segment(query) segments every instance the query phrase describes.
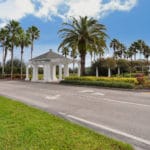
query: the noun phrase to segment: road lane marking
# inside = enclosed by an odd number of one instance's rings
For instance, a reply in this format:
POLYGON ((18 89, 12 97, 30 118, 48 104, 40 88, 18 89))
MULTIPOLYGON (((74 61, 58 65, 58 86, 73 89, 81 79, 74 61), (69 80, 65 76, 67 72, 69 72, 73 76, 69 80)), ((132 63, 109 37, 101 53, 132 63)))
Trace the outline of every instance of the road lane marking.
POLYGON ((93 95, 100 96, 104 96, 105 94, 104 93, 96 92, 91 94, 93 95))
POLYGON ((72 119, 76 120, 77 121, 81 121, 79 122, 85 123, 89 125, 91 125, 102 129, 116 134, 129 138, 142 143, 145 144, 150 145, 150 141, 147 140, 133 135, 123 132, 119 130, 108 127, 103 125, 92 122, 78 117, 71 115, 67 115, 66 113, 60 112, 59 113, 59 114, 64 115, 69 118, 72 119))
POLYGON ((59 98, 61 96, 59 95, 56 95, 52 96, 46 96, 45 99, 51 100, 55 100, 59 98))
POLYGON ((116 100, 105 98, 104 97, 104 101, 115 102, 120 103, 133 105, 146 107, 150 107, 150 105, 142 104, 132 102, 122 101, 116 100))
POLYGON ((95 91, 93 90, 83 90, 78 92, 82 93, 93 93, 95 91))
POLYGON ((66 115, 66 113, 61 112, 57 112, 61 115, 66 115))

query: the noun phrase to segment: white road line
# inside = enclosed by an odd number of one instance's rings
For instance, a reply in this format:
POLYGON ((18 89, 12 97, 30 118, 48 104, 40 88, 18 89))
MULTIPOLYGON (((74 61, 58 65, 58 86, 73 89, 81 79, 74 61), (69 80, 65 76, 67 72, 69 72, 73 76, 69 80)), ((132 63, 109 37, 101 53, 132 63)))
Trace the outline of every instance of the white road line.
POLYGON ((116 100, 105 98, 104 97, 104 101, 114 102, 126 104, 130 104, 136 106, 150 107, 150 105, 142 104, 132 102, 122 101, 116 100))
POLYGON ((82 93, 93 93, 95 91, 93 90, 83 90, 78 92, 82 93))
POLYGON ((93 95, 100 96, 104 96, 105 94, 104 93, 96 92, 91 94, 93 95))
POLYGON ((52 100, 54 100, 60 97, 60 95, 55 95, 53 96, 46 96, 45 99, 52 100))
POLYGON ((66 113, 61 112, 57 112, 61 115, 66 115, 66 113))
MULTIPOLYGON (((81 122, 88 124, 93 126, 98 127, 102 129, 106 130, 119 135, 132 139, 145 144, 150 145, 150 141, 146 140, 142 138, 138 137, 135 136, 121 131, 114 129, 108 127, 103 125, 92 122, 78 117, 70 115, 66 115, 67 117, 81 122)), ((64 114, 66 113, 61 113, 64 114)))

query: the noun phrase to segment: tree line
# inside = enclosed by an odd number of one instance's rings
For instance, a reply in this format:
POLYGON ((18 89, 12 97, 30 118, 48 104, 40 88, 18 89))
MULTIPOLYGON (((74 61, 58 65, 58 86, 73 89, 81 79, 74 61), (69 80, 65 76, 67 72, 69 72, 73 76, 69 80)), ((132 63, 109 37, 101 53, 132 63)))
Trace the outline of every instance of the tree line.
POLYGON ((92 18, 84 17, 79 17, 79 19, 73 18, 72 19, 69 23, 63 23, 62 29, 60 29, 58 33, 62 41, 58 49, 59 50, 61 49, 62 54, 66 57, 68 54, 69 56, 69 50, 71 53, 71 57, 76 58, 78 55, 81 59, 81 75, 85 75, 85 60, 87 53, 89 53, 91 57, 91 65, 95 62, 97 57, 101 59, 102 57, 109 48, 110 46, 113 50, 113 57, 115 60, 118 59, 129 59, 133 60, 133 56, 134 56, 134 60, 136 60, 137 53, 139 53, 141 58, 143 54, 148 63, 148 61, 150 56, 150 47, 142 40, 138 40, 132 43, 130 47, 128 48, 122 43, 119 40, 115 39, 112 40, 109 47, 106 45, 106 41, 109 37, 106 32, 107 32, 106 29, 105 25, 101 24, 96 20, 92 18))
POLYGON ((110 44, 110 48, 114 49, 113 50, 113 57, 117 59, 119 58, 120 59, 130 59, 132 62, 134 56, 134 59, 136 62, 137 54, 139 54, 141 60, 142 58, 142 54, 147 61, 148 62, 150 55, 150 47, 142 40, 141 39, 133 42, 129 47, 128 49, 123 43, 122 43, 118 40, 117 39, 113 39, 110 44))
MULTIPOLYGON (((70 56, 74 59, 78 56, 80 57, 81 63, 81 76, 85 75, 85 71, 86 57, 87 54, 90 54, 91 58, 91 64, 96 61, 97 58, 102 58, 102 57, 109 48, 113 49, 113 59, 117 60, 118 59, 125 59, 133 61, 133 56, 136 61, 136 57, 139 52, 140 57, 143 55, 147 61, 148 62, 150 55, 150 47, 142 40, 138 40, 132 43, 130 47, 128 48, 122 43, 118 40, 117 39, 113 39, 110 43, 109 47, 108 47, 106 43, 106 41, 109 37, 107 34, 106 26, 100 23, 96 20, 94 18, 90 18, 86 16, 84 17, 80 17, 77 19, 73 17, 72 18, 72 19, 67 22, 62 24, 62 28, 58 31, 58 34, 62 41, 58 47, 58 50, 66 57, 68 56, 71 51, 70 56)), ((40 34, 40 32, 38 28, 34 26, 30 27, 26 30, 23 30, 19 22, 12 20, 5 27, 0 30, 0 40, 1 46, 3 49, 3 64, 2 62, 3 69, 2 74, 4 74, 4 72, 6 57, 9 50, 11 53, 11 79, 13 75, 13 62, 14 48, 16 47, 20 47, 20 51, 21 55, 20 59, 21 61, 21 68, 22 68, 22 64, 24 49, 26 47, 31 46, 31 59, 33 58, 32 57, 34 41, 39 38, 40 34)), ((22 69, 21 70, 21 77, 22 75, 22 69)))
POLYGON ((14 62, 14 50, 16 47, 20 48, 20 59, 21 63, 20 67, 21 72, 20 73, 22 79, 23 72, 22 67, 23 69, 23 60, 24 48, 27 47, 31 46, 31 58, 32 60, 34 45, 34 41, 39 38, 40 34, 40 33, 39 29, 35 26, 32 26, 25 30, 21 27, 20 23, 14 20, 11 20, 7 25, 0 29, 0 42, 2 49, 3 53, 2 64, 2 75, 6 74, 5 73, 5 67, 6 59, 9 51, 11 54, 11 79, 13 78, 14 62))

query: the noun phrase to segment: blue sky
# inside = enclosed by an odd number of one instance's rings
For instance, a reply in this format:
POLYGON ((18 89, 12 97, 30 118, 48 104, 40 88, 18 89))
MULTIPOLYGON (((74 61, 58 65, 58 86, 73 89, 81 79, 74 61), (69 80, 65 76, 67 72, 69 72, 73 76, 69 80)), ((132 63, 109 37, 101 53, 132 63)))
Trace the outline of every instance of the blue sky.
MULTIPOLYGON (((107 32, 111 39, 116 38, 128 46, 134 41, 138 39, 143 39, 146 43, 150 45, 150 16, 149 18, 150 10, 149 8, 150 4, 150 0, 20 0, 3 0, 5 1, 0 0, 0 26, 4 26, 10 19, 14 19, 19 21, 24 29, 27 29, 29 26, 34 25, 40 29, 41 33, 39 40, 35 42, 34 57, 42 53, 47 51, 51 48, 56 51, 59 44, 60 40, 57 33, 61 26, 62 22, 67 19, 72 15, 76 17, 80 16, 88 15, 89 17, 93 17, 99 20, 100 23, 104 24, 107 28, 107 32)), ((26 62, 30 56, 30 52, 29 48, 26 48, 24 56, 26 62)), ((20 57, 20 51, 16 49, 15 57, 20 57)), ((107 40, 108 46, 110 41, 111 40, 107 40)))

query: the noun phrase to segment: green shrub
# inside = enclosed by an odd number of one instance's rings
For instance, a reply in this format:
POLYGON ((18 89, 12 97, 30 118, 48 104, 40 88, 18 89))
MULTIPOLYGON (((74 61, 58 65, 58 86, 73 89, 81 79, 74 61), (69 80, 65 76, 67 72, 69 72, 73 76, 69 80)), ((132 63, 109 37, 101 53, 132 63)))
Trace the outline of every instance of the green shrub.
MULTIPOLYGON (((3 77, 1 74, 0 79, 10 79, 11 78, 11 74, 5 74, 3 77)), ((21 75, 19 74, 13 74, 13 79, 21 79, 21 75)), ((25 79, 26 77, 26 75, 24 73, 22 76, 22 79, 25 79)))
POLYGON ((128 78, 114 77, 109 77, 111 78, 107 77, 94 77, 90 76, 84 77, 77 77, 73 76, 75 77, 66 77, 65 80, 69 81, 67 80, 80 81, 98 81, 113 82, 122 82, 120 83, 124 82, 127 83, 138 84, 138 82, 136 78, 128 78))
POLYGON ((106 87, 121 88, 126 88, 130 89, 134 88, 134 84, 123 82, 114 82, 100 81, 91 81, 77 80, 63 80, 65 81, 61 81, 61 83, 69 84, 82 85, 98 86, 102 87, 106 87))

